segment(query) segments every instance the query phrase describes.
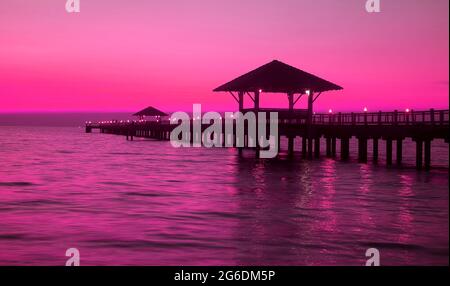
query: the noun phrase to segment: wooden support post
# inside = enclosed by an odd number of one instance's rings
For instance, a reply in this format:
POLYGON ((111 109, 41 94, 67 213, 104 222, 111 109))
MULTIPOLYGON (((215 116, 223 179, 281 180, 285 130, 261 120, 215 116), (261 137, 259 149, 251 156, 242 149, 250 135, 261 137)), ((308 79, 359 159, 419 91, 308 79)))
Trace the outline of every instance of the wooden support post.
POLYGON ((417 139, 416 142, 416 168, 417 170, 421 170, 423 166, 423 141, 419 139, 417 139))
POLYGON ((312 123, 313 111, 313 106, 314 98, 313 100, 314 95, 312 91, 309 91, 308 100, 308 114, 307 123, 309 127, 312 123))
POLYGON ((367 162, 368 152, 368 139, 366 138, 364 138, 364 157, 363 155, 364 162, 367 162))
POLYGON ((362 155, 362 142, 361 138, 358 138, 358 160, 361 161, 362 155))
POLYGON ((255 142, 256 150, 256 157, 258 158, 260 157, 260 153, 259 136, 258 129, 259 124, 258 119, 258 115, 260 104, 260 92, 258 89, 254 94, 254 109, 256 117, 256 138, 254 138, 255 142))
POLYGON ((303 158, 306 158, 307 152, 307 139, 304 135, 302 138, 302 154, 303 158))
MULTIPOLYGON (((243 112, 244 106, 244 91, 243 93, 242 91, 238 93, 238 98, 239 112, 243 112)), ((243 149, 242 147, 238 147, 238 151, 240 157, 241 155, 242 157, 243 149)), ((236 136, 235 137, 235 143, 237 140, 237 132, 236 128, 234 128, 234 132, 236 136)), ((245 141, 244 139, 244 143, 245 145, 245 141)), ((236 144, 235 146, 237 146, 236 144)))
POLYGON ((341 138, 341 158, 342 160, 346 160, 349 159, 349 138, 341 138))
POLYGON ((363 137, 359 137, 361 138, 358 138, 358 158, 360 162, 367 162, 367 138, 363 137))
POLYGON ((308 159, 312 159, 313 157, 313 140, 312 138, 308 138, 308 159))
MULTIPOLYGON (((293 93, 289 93, 287 94, 289 105, 289 124, 292 124, 293 117, 294 103, 294 95, 293 93)), ((288 135, 288 153, 291 157, 294 153, 294 138, 292 135, 288 135)))
POLYGON ((238 96, 239 104, 238 102, 239 107, 239 111, 242 112, 244 108, 244 92, 240 92, 239 91, 238 96))
POLYGON ((424 152, 425 170, 429 171, 431 167, 431 140, 425 140, 424 151, 424 152))
POLYGON ((307 126, 308 146, 308 159, 312 159, 313 157, 313 147, 312 128, 313 108, 314 96, 312 91, 307 91, 308 101, 308 107, 307 122, 307 126))
POLYGON ((337 152, 336 151, 336 137, 332 137, 332 156, 335 157, 337 152))
POLYGON ((332 157, 331 143, 331 139, 330 137, 326 137, 326 156, 328 157, 332 157))
POLYGON ((314 146, 315 144, 314 148, 314 152, 315 158, 320 158, 320 137, 316 137, 315 139, 314 146))
MULTIPOLYGON (((288 98, 289 106, 290 116, 294 115, 293 114, 292 111, 293 113, 294 107, 294 95, 293 93, 289 93, 287 94, 288 98)), ((292 118, 293 117, 289 118, 292 119, 292 118)))
POLYGON ((290 136, 288 136, 288 153, 291 157, 294 153, 294 137, 290 136))
POLYGON ((281 148, 281 136, 279 133, 277 138, 274 139, 277 140, 278 155, 280 154, 281 148))
POLYGON ((397 165, 401 165, 402 163, 402 157, 403 149, 402 142, 403 144, 403 139, 399 138, 398 140, 397 138, 397 146, 396 153, 397 161, 397 165))
POLYGON ((379 149, 378 138, 373 138, 373 162, 377 163, 378 161, 379 153, 379 149))
POLYGON ((388 165, 392 165, 392 139, 388 138, 387 140, 386 138, 386 164, 388 165))

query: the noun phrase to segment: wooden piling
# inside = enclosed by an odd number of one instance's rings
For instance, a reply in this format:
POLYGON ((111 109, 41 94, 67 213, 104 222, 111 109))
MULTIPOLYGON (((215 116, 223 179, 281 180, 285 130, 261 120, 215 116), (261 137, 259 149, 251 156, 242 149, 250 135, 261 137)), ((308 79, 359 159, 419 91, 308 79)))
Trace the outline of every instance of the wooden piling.
POLYGON ((423 141, 419 139, 417 140, 416 141, 416 168, 417 170, 421 170, 423 166, 423 141))
POLYGON ((343 137, 345 138, 341 138, 341 159, 344 160, 348 160, 349 158, 349 138, 347 137, 343 137))
POLYGON ((359 137, 361 138, 358 138, 358 158, 360 162, 367 162, 367 138, 363 137, 359 137))
POLYGON ((326 137, 326 156, 328 157, 332 157, 331 142, 331 137, 326 137))
POLYGON ((332 157, 336 157, 336 152, 337 154, 336 149, 336 137, 333 136, 332 139, 332 157))
POLYGON ((315 158, 320 158, 320 137, 316 137, 314 141, 314 154, 315 158))
POLYGON ((291 157, 294 153, 294 137, 290 136, 288 138, 288 153, 291 157))
POLYGON ((425 170, 429 171, 431 167, 431 140, 425 140, 424 149, 424 156, 425 166, 425 170))
POLYGON ((379 152, 379 143, 378 138, 373 138, 373 162, 376 163, 378 162, 379 152))
POLYGON ((313 157, 313 140, 312 138, 308 138, 308 159, 312 159, 313 157))
POLYGON ((386 138, 386 163, 388 166, 392 165, 392 139, 388 138, 387 140, 386 138))
POLYGON ((307 154, 307 139, 304 135, 302 138, 302 157, 305 158, 306 158, 307 154))
POLYGON ((396 161, 398 166, 402 164, 403 143, 403 139, 399 138, 398 140, 397 138, 397 143, 396 156, 397 160, 396 161))

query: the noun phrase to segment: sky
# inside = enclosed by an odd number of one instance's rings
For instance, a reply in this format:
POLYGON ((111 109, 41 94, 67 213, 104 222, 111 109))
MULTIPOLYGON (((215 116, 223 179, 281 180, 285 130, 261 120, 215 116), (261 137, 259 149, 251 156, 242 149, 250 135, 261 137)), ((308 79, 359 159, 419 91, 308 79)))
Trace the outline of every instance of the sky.
MULTIPOLYGON (((276 59, 326 79, 345 88, 341 91, 323 93, 314 106, 317 111, 360 111, 365 107, 372 111, 412 108, 418 110, 433 108, 449 109, 449 0, 381 0, 381 13, 366 13, 364 0, 101 0, 81 0, 81 12, 70 14, 65 11, 66 0, 0 0, 0 112, 49 111, 135 111, 151 105, 167 112, 182 110, 189 111, 194 103, 201 103, 204 110, 235 111, 238 105, 229 94, 211 92, 214 88, 264 64, 276 59)), ((263 94, 261 98, 262 107, 287 107, 287 97, 282 94, 263 94)), ((307 104, 302 100, 295 106, 302 109, 307 104)))

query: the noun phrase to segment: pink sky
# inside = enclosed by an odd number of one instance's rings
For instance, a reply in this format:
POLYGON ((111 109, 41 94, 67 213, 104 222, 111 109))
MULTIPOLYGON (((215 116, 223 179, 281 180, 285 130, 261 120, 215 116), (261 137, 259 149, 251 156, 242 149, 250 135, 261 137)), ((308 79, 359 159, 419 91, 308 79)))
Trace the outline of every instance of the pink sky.
MULTIPOLYGON (((81 0, 81 14, 69 14, 65 12, 65 0, 1 0, 0 8, 0 111, 6 111, 135 110, 152 105, 165 111, 192 110, 192 103, 202 103, 205 110, 236 110, 236 103, 228 94, 211 92, 214 88, 240 75, 272 60, 277 59, 329 80, 344 87, 343 91, 326 93, 317 101, 316 110, 361 110, 366 106, 371 110, 448 108, 449 70, 449 0, 382 0, 382 13, 370 14, 365 11, 365 0, 157 0, 81 0)), ((287 106, 286 96, 279 94, 267 94, 262 97, 262 106, 287 106)))

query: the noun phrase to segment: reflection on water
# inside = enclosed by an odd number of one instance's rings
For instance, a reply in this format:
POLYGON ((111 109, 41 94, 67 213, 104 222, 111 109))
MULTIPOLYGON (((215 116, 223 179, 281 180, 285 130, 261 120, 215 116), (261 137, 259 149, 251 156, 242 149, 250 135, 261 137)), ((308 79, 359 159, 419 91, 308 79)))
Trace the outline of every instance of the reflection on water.
MULTIPOLYGON (((316 161, 288 160, 284 154, 280 160, 256 160, 250 150, 240 157, 234 149, 174 149, 169 143, 143 140, 128 142, 121 137, 102 134, 86 134, 75 128, 32 128, 0 127, 11 136, 0 138, 0 216, 0 264, 39 264, 64 265, 66 249, 74 246, 81 251, 81 265, 365 265, 365 249, 372 247, 379 248, 383 265, 448 265, 448 162, 438 158, 448 158, 448 145, 437 146, 433 154, 434 164, 442 166, 429 173, 417 172, 412 168, 386 168, 381 161, 379 165, 340 162, 324 158, 316 161)), ((414 150, 405 145, 405 154, 414 154, 414 150)))

